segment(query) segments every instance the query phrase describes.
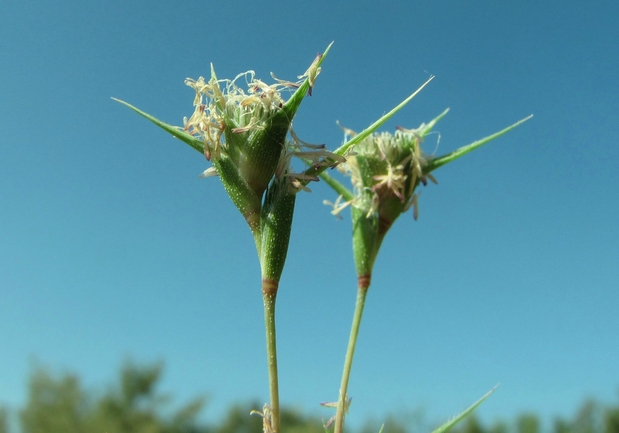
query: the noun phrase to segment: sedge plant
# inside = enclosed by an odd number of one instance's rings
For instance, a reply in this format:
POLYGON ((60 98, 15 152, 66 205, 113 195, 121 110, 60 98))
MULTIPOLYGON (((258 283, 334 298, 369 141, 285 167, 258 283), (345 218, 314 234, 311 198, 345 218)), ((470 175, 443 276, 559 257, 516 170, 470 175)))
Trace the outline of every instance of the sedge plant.
POLYGON ((187 79, 185 83, 195 91, 193 115, 184 119, 182 127, 172 126, 123 101, 114 98, 202 154, 212 164, 199 177, 218 176, 232 201, 244 218, 252 233, 261 269, 261 288, 264 310, 270 402, 260 411, 253 411, 262 416, 265 433, 280 433, 280 409, 278 385, 275 314, 276 297, 287 254, 297 192, 307 189, 308 182, 319 180, 319 175, 327 168, 345 163, 353 147, 368 137, 415 96, 419 89, 363 131, 331 153, 322 145, 310 145, 298 139, 292 128, 292 122, 303 99, 312 92, 322 64, 330 49, 330 44, 323 54, 318 55, 304 74, 298 77, 299 81, 280 80, 274 77, 275 83, 270 85, 256 78, 253 71, 240 74, 234 79, 218 79, 211 65, 211 79, 187 79), (290 164, 293 156, 301 159, 310 166, 303 171, 295 172, 290 164), (285 101, 281 92, 290 88, 294 93, 285 101), (244 80, 248 83, 246 91, 238 83, 244 80))
MULTIPOLYGON (((344 420, 350 401, 347 392, 354 354, 367 294, 372 280, 372 272, 378 252, 386 234, 400 215, 412 209, 414 220, 418 215, 418 201, 419 195, 416 191, 420 185, 426 186, 429 182, 437 183, 433 174, 435 170, 478 148, 513 129, 530 118, 530 116, 500 131, 440 157, 424 154, 421 145, 424 139, 447 113, 447 109, 429 122, 421 124, 417 129, 398 128, 394 133, 384 132, 370 134, 355 146, 355 154, 348 157, 345 163, 339 165, 338 169, 351 179, 352 191, 325 172, 320 175, 336 192, 339 198, 333 203, 324 201, 333 207, 332 213, 337 215, 348 206, 351 210, 353 253, 357 276, 357 296, 336 409, 334 433, 341 433, 344 428, 344 420)), ((356 132, 343 127, 346 137, 357 137, 356 132)))

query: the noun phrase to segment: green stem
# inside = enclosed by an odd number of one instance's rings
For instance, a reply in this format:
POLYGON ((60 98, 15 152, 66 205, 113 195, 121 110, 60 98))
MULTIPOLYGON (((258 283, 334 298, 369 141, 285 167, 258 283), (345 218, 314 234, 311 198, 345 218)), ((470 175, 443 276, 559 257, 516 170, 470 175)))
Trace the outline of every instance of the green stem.
MULTIPOLYGON (((262 288, 264 307, 267 355, 269 379, 270 400, 270 420, 266 420, 270 425, 273 433, 280 433, 280 413, 278 383, 277 359, 276 344, 275 309, 276 296, 277 294, 278 282, 264 279, 262 283, 262 288)), ((269 414, 265 412, 264 416, 268 416, 269 414)))
POLYGON ((370 275, 358 277, 358 287, 356 303, 349 340, 345 361, 340 389, 335 422, 334 433, 343 433, 344 418, 348 408, 347 389, 358 335, 367 293, 370 283, 370 275))

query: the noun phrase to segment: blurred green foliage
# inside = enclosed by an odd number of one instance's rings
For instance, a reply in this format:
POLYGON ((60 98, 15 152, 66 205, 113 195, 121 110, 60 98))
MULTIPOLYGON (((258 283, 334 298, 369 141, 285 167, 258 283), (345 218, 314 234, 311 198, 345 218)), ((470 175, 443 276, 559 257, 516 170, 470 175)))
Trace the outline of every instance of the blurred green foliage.
POLYGON ((28 400, 24 409, 20 411, 19 417, 22 433, 86 433, 95 432, 118 433, 196 433, 208 431, 197 426, 196 419, 204 404, 204 398, 198 398, 167 416, 163 416, 168 398, 157 393, 155 388, 163 370, 161 364, 140 367, 127 362, 121 370, 118 383, 98 398, 90 395, 83 390, 78 377, 69 373, 61 377, 54 377, 46 370, 39 368, 32 373, 28 387, 28 400))
POLYGON ((8 433, 8 426, 7 413, 6 409, 2 408, 0 408, 0 433, 8 433))
POLYGON ((546 429, 542 429, 541 422, 538 416, 532 413, 521 414, 511 425, 501 421, 489 428, 483 427, 473 415, 464 422, 455 428, 451 433, 540 433, 544 432, 555 433, 619 433, 619 406, 604 406, 592 400, 587 400, 581 406, 578 411, 572 419, 556 418, 552 424, 546 429))
MULTIPOLYGON (((170 396, 161 393, 156 389, 162 375, 162 363, 141 366, 127 361, 123 366, 115 383, 104 392, 99 394, 85 391, 77 376, 72 374, 54 375, 42 367, 34 368, 28 383, 28 398, 24 407, 17 414, 0 407, 0 433, 251 433, 262 433, 262 417, 249 415, 250 411, 261 407, 260 402, 233 405, 216 425, 203 423, 199 418, 206 402, 206 397, 199 397, 172 411, 170 396)), ((539 417, 532 413, 521 414, 513 423, 499 421, 488 427, 472 416, 454 428, 451 433, 619 433, 619 406, 604 406, 589 399, 583 403, 572 419, 557 419, 547 428, 543 430, 539 417)), ((378 433, 384 422, 384 433, 430 433, 432 429, 424 425, 420 413, 391 415, 380 421, 368 420, 356 433, 378 433)), ((285 407, 281 413, 282 433, 325 433, 322 419, 316 416, 309 416, 285 407)))

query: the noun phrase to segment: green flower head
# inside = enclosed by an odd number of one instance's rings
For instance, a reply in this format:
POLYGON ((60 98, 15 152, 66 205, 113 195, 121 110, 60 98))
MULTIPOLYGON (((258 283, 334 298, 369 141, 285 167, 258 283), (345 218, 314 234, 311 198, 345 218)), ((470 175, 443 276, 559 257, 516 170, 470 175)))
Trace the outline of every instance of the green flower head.
POLYGON ((311 145, 299 140, 292 128, 292 122, 299 107, 305 96, 311 94, 317 78, 321 71, 321 64, 330 49, 330 44, 323 54, 318 54, 305 73, 297 77, 296 82, 277 79, 272 73, 273 85, 256 78, 254 71, 243 72, 232 79, 218 79, 211 64, 211 78, 186 79, 185 83, 195 91, 193 114, 188 118, 184 118, 182 127, 172 126, 125 102, 119 101, 204 155, 213 166, 203 172, 201 177, 218 176, 231 199, 248 224, 254 237, 261 262, 269 262, 271 247, 263 247, 263 241, 268 245, 279 245, 272 255, 278 255, 278 269, 282 267, 289 234, 295 194, 306 187, 309 182, 318 180, 319 171, 344 161, 342 156, 327 151, 324 145, 311 145), (313 171, 295 173, 291 167, 292 157, 297 157, 310 164, 313 171), (287 90, 291 95, 287 100, 282 96, 287 90), (281 241, 273 242, 271 237, 278 237, 281 241))
MULTIPOLYGON (((353 237, 353 249, 358 276, 364 278, 363 284, 368 284, 373 265, 384 237, 398 217, 412 208, 414 219, 418 218, 418 202, 419 194, 415 191, 420 184, 425 186, 430 182, 437 183, 431 172, 509 131, 529 118, 524 119, 505 129, 444 156, 437 157, 432 154, 425 154, 422 147, 424 140, 439 120, 447 114, 446 110, 428 123, 423 123, 416 129, 397 128, 394 133, 384 132, 370 134, 358 142, 354 148, 355 155, 348 156, 346 162, 339 165, 340 171, 350 177, 353 188, 350 192, 331 177, 322 176, 340 195, 335 203, 325 202, 333 207, 333 213, 337 215, 349 205, 352 209, 353 237)), ((356 132, 343 127, 346 137, 355 137, 356 132)))
MULTIPOLYGON (((421 148, 421 143, 435 124, 446 112, 428 124, 423 124, 417 129, 398 128, 395 133, 383 132, 370 135, 355 147, 356 155, 349 157, 345 163, 340 166, 342 171, 350 177, 356 198, 350 203, 359 209, 363 210, 368 218, 375 214, 382 222, 391 224, 402 213, 413 207, 417 219, 417 195, 414 190, 420 183, 427 185, 429 179, 436 184, 435 178, 424 170, 434 155, 426 155, 421 148)), ((347 134, 355 133, 346 129, 347 134)))
POLYGON ((307 77, 310 90, 321 68, 317 65, 322 56, 318 56, 305 74, 298 77, 303 81, 294 82, 279 80, 272 75, 276 83, 270 85, 255 77, 255 73, 251 71, 240 74, 232 80, 218 80, 211 66, 211 79, 207 81, 202 77, 196 80, 188 78, 185 83, 195 91, 194 105, 195 109, 191 117, 184 119, 184 130, 203 141, 205 158, 215 165, 204 172, 203 177, 219 174, 219 166, 224 160, 235 169, 240 177, 260 199, 276 172, 280 175, 284 170, 282 160, 288 160, 286 140, 292 121, 300 102, 299 98, 291 98, 287 103, 282 96, 282 91, 299 89, 307 77))

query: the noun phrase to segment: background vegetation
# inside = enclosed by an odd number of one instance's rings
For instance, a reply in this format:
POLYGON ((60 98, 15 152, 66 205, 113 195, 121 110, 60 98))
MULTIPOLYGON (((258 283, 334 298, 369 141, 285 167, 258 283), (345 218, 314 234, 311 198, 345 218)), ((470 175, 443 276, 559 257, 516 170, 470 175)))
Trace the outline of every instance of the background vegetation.
MULTIPOLYGON (((199 417, 206 404, 206 397, 198 397, 181 407, 172 409, 172 398, 158 391, 158 384, 162 376, 163 364, 141 365, 128 362, 121 369, 115 383, 100 393, 85 391, 78 376, 70 373, 55 375, 40 366, 33 369, 28 384, 28 396, 24 407, 13 414, 0 406, 0 433, 90 433, 95 432, 118 433, 262 433, 262 419, 258 416, 249 416, 250 410, 259 408, 263 405, 257 401, 233 405, 217 424, 205 424, 199 417)), ((558 418, 544 429, 539 418, 535 413, 526 413, 509 422, 498 421, 489 426, 484 425, 475 416, 471 416, 456 428, 454 433, 541 433, 545 431, 553 433, 619 433, 619 404, 605 405, 589 399, 583 403, 575 415, 567 419, 558 418)), ((381 424, 385 424, 385 433, 429 433, 433 427, 422 422, 422 417, 399 414, 387 417, 383 420, 369 420, 355 433, 375 433, 379 431, 381 424)), ((316 416, 309 416, 289 408, 282 408, 282 431, 286 433, 323 433, 323 420, 316 416)))

